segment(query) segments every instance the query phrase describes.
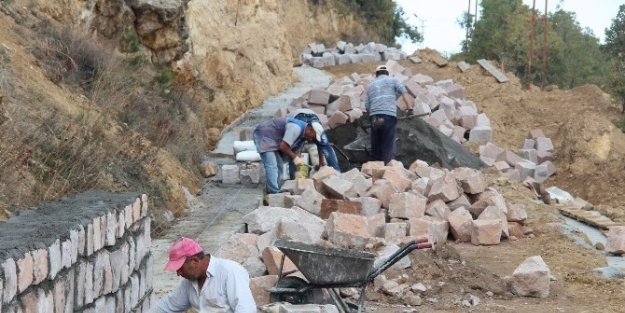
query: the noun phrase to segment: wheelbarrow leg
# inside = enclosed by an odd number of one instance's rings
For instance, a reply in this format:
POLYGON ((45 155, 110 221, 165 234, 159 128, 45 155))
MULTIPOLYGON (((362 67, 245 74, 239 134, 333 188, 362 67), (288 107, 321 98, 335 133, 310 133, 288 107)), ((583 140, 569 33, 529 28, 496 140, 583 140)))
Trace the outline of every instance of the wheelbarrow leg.
POLYGON ((358 313, 362 313, 364 310, 364 300, 366 297, 366 285, 362 287, 362 291, 359 298, 358 311, 358 313))
POLYGON ((335 303, 339 312, 340 313, 351 313, 350 309, 342 299, 339 293, 335 288, 328 288, 329 293, 331 297, 335 303))
POLYGON ((276 287, 277 287, 281 280, 283 275, 283 268, 285 261, 286 254, 282 254, 279 270, 278 277, 276 283, 276 287))

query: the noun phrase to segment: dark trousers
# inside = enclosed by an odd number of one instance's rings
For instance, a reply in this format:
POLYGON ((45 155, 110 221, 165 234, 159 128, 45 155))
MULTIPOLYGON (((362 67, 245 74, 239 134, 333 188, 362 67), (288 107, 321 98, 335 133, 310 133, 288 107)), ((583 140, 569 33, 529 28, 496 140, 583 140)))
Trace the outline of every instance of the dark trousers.
POLYGON ((397 118, 392 116, 384 115, 375 115, 370 116, 371 126, 371 148, 372 156, 375 161, 382 161, 386 164, 395 157, 396 149, 396 130, 397 118))

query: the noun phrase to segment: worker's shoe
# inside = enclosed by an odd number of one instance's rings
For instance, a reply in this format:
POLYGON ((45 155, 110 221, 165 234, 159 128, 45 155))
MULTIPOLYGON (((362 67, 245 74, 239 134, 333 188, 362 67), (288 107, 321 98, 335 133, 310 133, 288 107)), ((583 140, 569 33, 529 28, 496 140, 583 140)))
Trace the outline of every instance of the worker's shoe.
POLYGON ((269 205, 268 198, 269 194, 265 194, 267 195, 264 195, 263 200, 263 204, 264 206, 268 206, 269 205))

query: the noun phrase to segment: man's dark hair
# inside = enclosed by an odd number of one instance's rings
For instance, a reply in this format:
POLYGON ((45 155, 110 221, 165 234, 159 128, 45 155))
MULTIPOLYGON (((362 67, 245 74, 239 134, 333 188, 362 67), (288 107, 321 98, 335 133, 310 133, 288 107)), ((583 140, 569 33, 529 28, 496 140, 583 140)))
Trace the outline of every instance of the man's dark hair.
POLYGON ((380 76, 381 75, 385 75, 389 76, 389 72, 384 70, 381 70, 376 72, 376 77, 380 76))

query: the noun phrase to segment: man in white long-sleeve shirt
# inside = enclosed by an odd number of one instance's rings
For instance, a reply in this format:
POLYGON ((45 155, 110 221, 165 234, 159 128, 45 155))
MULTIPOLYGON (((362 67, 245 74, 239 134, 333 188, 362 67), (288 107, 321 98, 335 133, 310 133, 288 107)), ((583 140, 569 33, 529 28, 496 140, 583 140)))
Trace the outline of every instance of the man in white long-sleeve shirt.
POLYGON ((190 308, 194 308, 200 313, 256 313, 256 305, 249 287, 249 275, 246 269, 238 263, 230 260, 217 258, 205 253, 199 244, 191 239, 182 237, 172 245, 169 254, 169 261, 164 270, 176 271, 177 275, 186 278, 173 291, 161 299, 150 309, 149 313, 184 313, 190 308))

